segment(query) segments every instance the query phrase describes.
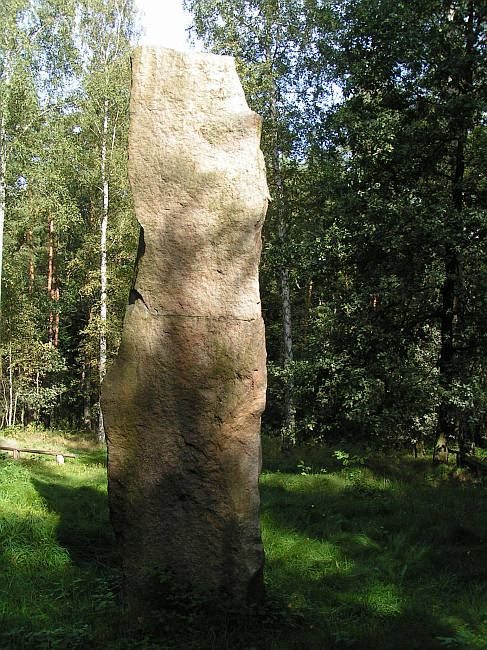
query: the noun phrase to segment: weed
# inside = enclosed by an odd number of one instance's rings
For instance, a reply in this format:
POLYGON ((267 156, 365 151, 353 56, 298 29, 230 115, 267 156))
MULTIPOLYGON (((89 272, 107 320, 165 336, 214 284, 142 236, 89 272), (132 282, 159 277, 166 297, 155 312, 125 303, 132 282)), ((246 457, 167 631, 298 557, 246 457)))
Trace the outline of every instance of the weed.
POLYGON ((334 450, 333 455, 342 463, 343 467, 361 466, 365 465, 367 458, 366 456, 361 456, 356 454, 352 455, 347 452, 340 450, 334 450))
POLYGON ((305 476, 311 473, 313 471, 312 470, 311 466, 305 464, 305 463, 302 459, 298 464, 297 466, 298 470, 301 475, 305 476))

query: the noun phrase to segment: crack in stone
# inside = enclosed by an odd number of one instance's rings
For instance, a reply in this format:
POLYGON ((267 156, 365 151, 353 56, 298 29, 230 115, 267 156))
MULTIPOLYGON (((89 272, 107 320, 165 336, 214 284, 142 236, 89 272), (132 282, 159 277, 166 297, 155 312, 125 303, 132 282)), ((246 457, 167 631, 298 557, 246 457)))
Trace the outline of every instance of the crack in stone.
POLYGON ((189 442, 184 436, 182 436, 185 444, 188 447, 195 450, 205 456, 205 457, 208 461, 209 459, 208 455, 205 450, 202 449, 198 446, 193 443, 189 442))
POLYGON ((130 296, 133 293, 137 295, 133 301, 129 300, 129 304, 133 304, 139 298, 144 304, 152 315, 158 317, 181 318, 204 319, 216 321, 229 321, 248 322, 252 322, 260 320, 260 316, 253 318, 240 318, 232 316, 222 316, 224 315, 217 316, 195 315, 188 314, 166 313, 159 313, 159 311, 155 309, 149 309, 141 294, 136 290, 132 288, 130 296))

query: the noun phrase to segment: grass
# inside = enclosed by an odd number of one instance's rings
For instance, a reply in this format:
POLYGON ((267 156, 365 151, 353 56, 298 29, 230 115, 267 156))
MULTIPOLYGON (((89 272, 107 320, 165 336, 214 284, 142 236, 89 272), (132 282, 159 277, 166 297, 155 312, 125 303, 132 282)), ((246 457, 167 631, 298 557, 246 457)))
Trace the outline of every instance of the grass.
POLYGON ((282 456, 274 442, 264 441, 264 469, 261 479, 261 515, 265 548, 268 603, 257 613, 215 611, 190 596, 184 588, 166 579, 167 610, 156 615, 151 630, 138 631, 120 603, 120 573, 107 511, 105 453, 82 434, 33 432, 8 434, 26 445, 81 453, 59 467, 52 457, 22 454, 19 462, 0 456, 0 649, 91 648, 128 650, 199 649, 286 650, 294 648, 349 648, 383 650, 451 648, 487 648, 487 492, 482 483, 450 466, 433 467, 430 458, 379 455, 348 449, 299 449, 282 456))

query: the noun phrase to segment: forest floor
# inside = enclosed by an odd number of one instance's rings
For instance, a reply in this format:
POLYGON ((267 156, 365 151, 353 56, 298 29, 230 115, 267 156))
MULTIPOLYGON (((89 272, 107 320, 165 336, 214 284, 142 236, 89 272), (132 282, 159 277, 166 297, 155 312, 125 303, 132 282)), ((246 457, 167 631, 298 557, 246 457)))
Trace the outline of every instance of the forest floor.
POLYGON ((212 609, 167 580, 167 610, 153 615, 152 623, 141 632, 119 602, 120 572, 108 518, 105 451, 82 434, 9 431, 3 437, 21 442, 23 446, 78 453, 78 457, 58 466, 54 457, 24 454, 16 461, 6 454, 0 455, 0 649, 15 649, 196 650, 268 650, 349 648, 383 650, 450 648, 487 648, 487 488, 478 480, 451 465, 433 467, 429 456, 423 458, 362 451, 346 447, 300 448, 282 456, 275 442, 264 440, 264 467, 261 479, 261 513, 266 562, 267 604, 257 612, 246 613, 212 609))

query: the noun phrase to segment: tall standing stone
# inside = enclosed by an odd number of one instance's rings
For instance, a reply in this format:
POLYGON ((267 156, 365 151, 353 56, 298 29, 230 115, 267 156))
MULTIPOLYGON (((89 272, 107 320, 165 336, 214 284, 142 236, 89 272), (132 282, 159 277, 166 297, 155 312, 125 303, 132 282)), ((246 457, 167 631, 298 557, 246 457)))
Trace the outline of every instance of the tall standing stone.
POLYGON ((268 197, 263 156, 259 148, 261 118, 249 109, 232 58, 207 54, 188 54, 162 48, 142 47, 134 51, 129 148, 129 173, 141 235, 136 282, 126 312, 120 351, 103 384, 102 404, 108 443, 109 500, 112 520, 121 552, 129 600, 137 608, 151 604, 151 572, 157 567, 167 567, 180 579, 238 606, 259 599, 262 593, 263 550, 259 524, 260 419, 265 403, 266 379, 264 325, 261 316, 258 276, 262 228, 268 197))

